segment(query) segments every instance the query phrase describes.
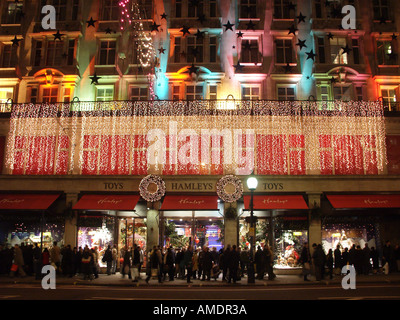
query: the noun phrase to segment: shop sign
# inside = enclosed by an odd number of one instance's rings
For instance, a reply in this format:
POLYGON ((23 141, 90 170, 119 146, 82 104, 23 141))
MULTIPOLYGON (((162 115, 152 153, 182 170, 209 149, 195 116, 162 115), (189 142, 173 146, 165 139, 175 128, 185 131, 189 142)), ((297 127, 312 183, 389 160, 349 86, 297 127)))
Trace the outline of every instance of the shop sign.
POLYGON ((112 183, 104 182, 104 189, 107 190, 120 190, 124 189, 124 184, 122 183, 112 183))
POLYGON ((284 190, 284 186, 283 183, 263 183, 263 186, 264 190, 271 190, 269 191, 276 190, 284 190))
POLYGON ((200 183, 202 182, 196 183, 182 183, 174 182, 172 183, 171 184, 171 190, 179 190, 198 191, 213 191, 214 189, 214 185, 211 183, 200 183))

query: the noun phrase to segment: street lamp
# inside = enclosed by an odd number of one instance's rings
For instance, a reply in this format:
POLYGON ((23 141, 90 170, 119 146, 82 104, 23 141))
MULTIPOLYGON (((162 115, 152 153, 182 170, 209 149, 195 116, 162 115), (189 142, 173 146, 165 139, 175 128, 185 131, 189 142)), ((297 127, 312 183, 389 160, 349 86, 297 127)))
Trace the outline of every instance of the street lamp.
POLYGON ((248 267, 248 283, 255 283, 254 264, 254 258, 255 236, 254 210, 253 199, 253 195, 258 185, 258 179, 251 175, 247 180, 247 186, 250 191, 251 191, 250 206, 250 263, 248 267))

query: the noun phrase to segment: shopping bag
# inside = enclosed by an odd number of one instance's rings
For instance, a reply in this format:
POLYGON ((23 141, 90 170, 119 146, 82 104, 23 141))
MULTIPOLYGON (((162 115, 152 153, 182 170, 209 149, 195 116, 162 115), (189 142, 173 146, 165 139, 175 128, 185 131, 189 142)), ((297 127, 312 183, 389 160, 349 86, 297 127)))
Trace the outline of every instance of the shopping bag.
POLYGON ((139 273, 138 268, 134 267, 135 268, 132 268, 131 274, 133 279, 135 279, 139 277, 139 273))
POLYGON ((158 273, 158 269, 156 268, 152 268, 151 271, 151 276, 153 277, 157 277, 158 273))
POLYGON ((384 274, 387 275, 389 274, 389 263, 388 265, 387 261, 383 267, 384 274))
POLYGON ((16 272, 18 269, 18 265, 16 264, 12 264, 11 269, 12 272, 16 272))

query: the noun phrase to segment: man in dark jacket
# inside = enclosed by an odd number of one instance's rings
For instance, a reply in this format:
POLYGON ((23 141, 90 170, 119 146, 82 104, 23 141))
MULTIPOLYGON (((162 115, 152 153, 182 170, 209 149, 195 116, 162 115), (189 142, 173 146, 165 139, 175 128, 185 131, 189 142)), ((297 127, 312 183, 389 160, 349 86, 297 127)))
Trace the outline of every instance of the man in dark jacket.
POLYGON ((308 276, 311 272, 311 258, 308 242, 304 243, 302 251, 300 257, 299 262, 303 265, 303 269, 304 281, 309 281, 308 276))
POLYGON ((343 266, 342 256, 340 248, 340 244, 339 243, 334 251, 334 258, 335 268, 339 268, 341 273, 341 270, 343 266))
POLYGON ((312 257, 315 270, 316 278, 317 281, 321 281, 323 279, 326 257, 321 244, 318 244, 314 252, 312 257))
POLYGON ((255 254, 255 260, 257 275, 257 279, 261 280, 264 278, 265 268, 265 256, 262 251, 260 246, 257 247, 257 251, 255 254))
POLYGON ((211 272, 213 261, 214 261, 211 253, 208 247, 204 246, 203 249, 203 255, 201 265, 202 263, 202 267, 203 273, 202 280, 203 282, 206 278, 207 276, 207 281, 209 281, 211 276, 211 272))
POLYGON ((190 280, 192 276, 193 260, 193 248, 190 244, 189 246, 185 253, 184 254, 184 264, 186 268, 187 272, 187 283, 192 283, 192 281, 190 280))
POLYGON ((111 247, 109 244, 107 248, 105 251, 104 255, 102 259, 103 262, 106 263, 107 267, 107 275, 111 275, 112 258, 112 254, 111 247))
POLYGON ((233 245, 231 250, 228 256, 228 274, 229 272, 228 279, 228 283, 232 283, 231 282, 232 279, 235 284, 237 280, 237 274, 240 261, 240 256, 237 250, 236 245, 233 245))

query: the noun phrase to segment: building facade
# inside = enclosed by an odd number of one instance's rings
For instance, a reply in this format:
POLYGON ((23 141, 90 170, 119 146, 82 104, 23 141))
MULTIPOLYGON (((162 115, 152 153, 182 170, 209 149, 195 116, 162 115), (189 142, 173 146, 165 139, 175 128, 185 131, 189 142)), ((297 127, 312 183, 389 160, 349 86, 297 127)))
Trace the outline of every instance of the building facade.
MULTIPOLYGON (((326 250, 340 244, 344 247, 368 244, 380 248, 385 240, 400 241, 399 199, 400 195, 400 122, 397 98, 400 82, 398 49, 399 6, 396 1, 373 1, 199 0, 116 0, 83 1, 43 0, 4 1, 0 5, 0 148, 2 206, 0 216, 2 241, 59 241, 73 246, 114 244, 131 246, 134 241, 149 248, 156 244, 223 246, 229 244, 249 245, 249 192, 245 181, 252 171, 259 180, 253 207, 258 218, 256 239, 259 244, 269 243, 275 249, 277 267, 297 266, 297 253, 304 242, 323 243, 326 250), (140 196, 141 184, 149 174, 161 177, 163 196, 153 202, 140 196), (342 9, 347 4, 356 8, 356 29, 342 29, 342 9), (48 30, 42 27, 44 5, 53 5, 57 28, 48 30), (39 205, 26 195, 33 195, 49 205, 39 205), (229 177, 229 183, 219 185, 223 177, 229 177), (59 195, 46 202, 45 195, 59 195)), ((152 195, 158 193, 154 180, 143 190, 152 195)))

